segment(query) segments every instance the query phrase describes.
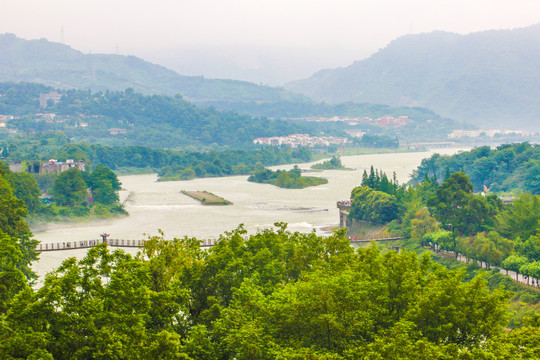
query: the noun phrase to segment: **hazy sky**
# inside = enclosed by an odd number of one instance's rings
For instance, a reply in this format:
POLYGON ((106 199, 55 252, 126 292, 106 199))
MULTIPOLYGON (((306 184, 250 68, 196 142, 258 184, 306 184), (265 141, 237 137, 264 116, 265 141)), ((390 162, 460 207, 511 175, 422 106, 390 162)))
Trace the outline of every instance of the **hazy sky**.
POLYGON ((489 29, 506 29, 526 26, 540 22, 540 0, 287 0, 28 0, 0 0, 0 33, 8 32, 27 39, 44 38, 59 42, 63 39, 66 44, 84 52, 132 54, 185 72, 210 71, 232 71, 233 67, 254 72, 272 68, 297 67, 288 77, 298 77, 322 67, 344 66, 368 56, 401 35, 442 30, 464 34, 489 29))

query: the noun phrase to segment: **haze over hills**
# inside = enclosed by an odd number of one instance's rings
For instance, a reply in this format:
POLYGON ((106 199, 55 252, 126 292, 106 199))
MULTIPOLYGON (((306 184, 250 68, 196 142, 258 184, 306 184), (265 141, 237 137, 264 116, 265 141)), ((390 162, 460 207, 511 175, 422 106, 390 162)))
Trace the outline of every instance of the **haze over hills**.
POLYGON ((214 107, 221 110, 230 110, 254 116, 283 117, 326 116, 363 116, 376 117, 386 115, 407 115, 414 119, 421 120, 431 119, 440 120, 440 116, 427 109, 411 108, 390 108, 384 105, 368 104, 344 104, 337 106, 317 103, 303 95, 279 88, 258 85, 243 81, 216 79, 208 79, 198 76, 183 76, 165 67, 148 62, 134 56, 95 54, 84 54, 65 45, 44 40, 23 40, 11 34, 0 35, 0 81, 25 82, 39 83, 62 89, 89 89, 93 91, 122 91, 129 88, 144 94, 159 94, 172 95, 180 93, 187 100, 201 107, 214 107))
POLYGON ((441 32, 404 36, 393 41, 385 48, 366 59, 358 61, 347 67, 320 71, 308 79, 291 82, 285 85, 286 89, 299 92, 316 100, 337 103, 347 101, 381 103, 396 106, 422 106, 433 110, 444 116, 486 127, 516 128, 520 127, 536 131, 540 131, 540 62, 540 24, 512 30, 495 30, 463 35, 441 32))
POLYGON ((134 89, 145 94, 159 94, 174 95, 179 93, 192 102, 203 101, 255 101, 260 102, 285 100, 290 101, 311 102, 302 95, 292 93, 279 88, 258 85, 243 81, 216 79, 206 79, 200 76, 183 76, 162 66, 150 63, 134 56, 128 56, 109 54, 85 54, 66 45, 45 40, 23 40, 11 34, 0 35, 0 81, 29 82, 40 83, 57 88, 72 89, 88 89, 95 91, 134 89))

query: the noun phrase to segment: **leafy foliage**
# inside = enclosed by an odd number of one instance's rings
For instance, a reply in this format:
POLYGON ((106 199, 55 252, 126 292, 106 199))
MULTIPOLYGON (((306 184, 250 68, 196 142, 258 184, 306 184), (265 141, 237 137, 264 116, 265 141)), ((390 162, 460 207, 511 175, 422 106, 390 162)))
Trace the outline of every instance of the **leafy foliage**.
POLYGON ((453 232, 462 235, 468 235, 477 233, 486 228, 496 213, 496 209, 482 196, 473 194, 472 191, 473 187, 467 176, 461 172, 456 172, 449 177, 441 186, 437 188, 435 197, 430 199, 429 204, 434 211, 435 217, 453 232))
POLYGON ((340 157, 336 156, 332 156, 332 158, 321 163, 315 164, 311 166, 312 169, 319 170, 340 170, 347 169, 347 168, 343 166, 340 157))
POLYGON ((87 186, 83 178, 81 171, 75 168, 72 168, 59 174, 55 180, 51 192, 57 204, 68 206, 80 206, 85 202, 88 196, 87 186))
POLYGON ((340 232, 329 237, 287 232, 285 224, 277 224, 277 231, 267 230, 248 236, 242 227, 221 236, 219 243, 208 251, 201 250, 197 239, 186 238, 165 241, 161 236, 149 238, 139 256, 133 257, 120 251, 110 252, 105 243, 90 250, 84 260, 69 259, 47 277, 42 287, 36 290, 27 288, 8 302, 9 310, 0 314, 0 353, 2 357, 36 357, 60 359, 80 358, 247 359, 292 359, 319 358, 323 359, 386 358, 392 354, 404 359, 437 357, 443 359, 466 358, 470 352, 491 357, 526 351, 534 354, 535 322, 521 329, 519 339, 507 336, 503 331, 508 293, 500 289, 490 292, 482 276, 464 283, 465 272, 446 269, 430 260, 406 251, 381 253, 375 246, 354 251, 340 232))
POLYGON ((156 148, 173 148, 190 145, 199 146, 215 144, 219 146, 251 147, 253 139, 260 137, 279 136, 295 133, 315 133, 314 127, 310 125, 243 115, 229 111, 221 113, 213 108, 200 108, 186 101, 182 96, 144 95, 129 88, 123 91, 109 91, 93 93, 82 90, 62 91, 62 96, 59 102, 46 108, 47 112, 55 114, 54 120, 44 119, 34 115, 41 111, 38 101, 41 88, 32 84, 3 84, 0 89, 0 113, 9 114, 22 114, 20 119, 10 121, 9 125, 23 131, 33 132, 56 131, 61 130, 67 133, 70 138, 115 145, 141 145, 156 148), (25 95, 15 99, 11 99, 21 93, 25 95))
POLYGON ((266 169, 255 171, 248 179, 249 182, 265 183, 271 184, 282 188, 299 189, 305 188, 311 186, 315 186, 328 183, 326 179, 315 177, 301 176, 301 171, 295 164, 295 167, 288 171, 280 170, 274 171, 266 169))
POLYGON ((443 180, 446 172, 452 173, 461 171, 467 174, 476 192, 484 191, 486 186, 492 192, 505 191, 526 191, 536 194, 540 194, 540 184, 539 180, 540 168, 540 146, 527 143, 503 144, 492 150, 487 146, 479 147, 467 152, 463 152, 450 156, 442 156, 436 153, 430 158, 424 159, 418 169, 413 172, 412 183, 418 183, 426 177, 435 178, 443 180))

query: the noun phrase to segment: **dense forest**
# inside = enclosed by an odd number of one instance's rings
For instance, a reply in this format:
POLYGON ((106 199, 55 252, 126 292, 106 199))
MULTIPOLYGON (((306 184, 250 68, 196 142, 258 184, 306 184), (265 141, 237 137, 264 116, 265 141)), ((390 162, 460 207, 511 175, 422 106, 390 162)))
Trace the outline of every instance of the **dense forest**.
POLYGON ((252 182, 270 184, 283 188, 294 189, 301 189, 312 186, 316 186, 328 183, 328 180, 322 178, 306 176, 302 176, 300 169, 295 164, 294 168, 288 171, 282 170, 273 171, 268 169, 263 169, 255 171, 252 175, 249 176, 248 181, 252 182))
POLYGON ((412 183, 418 183, 426 177, 434 177, 440 181, 444 179, 446 174, 461 171, 467 174, 474 187, 474 191, 479 192, 487 190, 494 192, 528 191, 534 194, 540 194, 540 145, 526 143, 503 144, 492 150, 489 146, 479 147, 469 151, 450 156, 443 156, 436 154, 429 158, 423 160, 420 166, 413 173, 412 183))
POLYGON ((67 159, 83 160, 90 165, 102 165, 113 170, 131 168, 153 172, 157 172, 166 180, 171 180, 185 173, 195 172, 195 177, 211 177, 246 174, 252 171, 266 166, 298 162, 309 162, 314 154, 307 148, 302 147, 295 149, 288 147, 261 147, 249 150, 219 150, 210 149, 202 151, 167 150, 136 146, 116 147, 97 144, 79 143, 70 143, 62 132, 53 132, 34 139, 19 139, 3 143, 2 153, 6 162, 21 162, 27 166, 32 166, 42 160, 55 159, 63 161, 67 159))
POLYGON ((454 122, 450 119, 442 119, 439 115, 428 109, 416 107, 392 107, 387 105, 368 103, 362 103, 346 102, 338 104, 319 103, 311 101, 283 101, 255 102, 238 102, 216 101, 197 102, 198 105, 211 106, 221 110, 226 110, 239 112, 249 114, 253 116, 266 116, 280 118, 293 118, 315 116, 322 116, 326 117, 339 116, 363 116, 373 118, 377 118, 386 115, 396 116, 395 117, 404 115, 421 122, 426 122, 432 120, 443 123, 453 124, 454 122))

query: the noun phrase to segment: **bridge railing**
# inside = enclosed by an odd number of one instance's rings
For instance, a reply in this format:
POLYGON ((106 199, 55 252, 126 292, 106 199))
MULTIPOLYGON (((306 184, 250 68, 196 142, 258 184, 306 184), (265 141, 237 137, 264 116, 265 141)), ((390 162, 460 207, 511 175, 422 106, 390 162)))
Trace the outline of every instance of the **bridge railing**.
MULTIPOLYGON (((45 251, 71 250, 76 249, 93 247, 104 242, 103 239, 98 239, 94 240, 80 240, 64 242, 48 243, 41 243, 36 246, 35 250, 40 252, 45 251)), ((118 247, 143 247, 146 240, 118 239, 107 239, 106 241, 109 246, 118 247)), ((200 242, 202 247, 210 247, 215 246, 219 239, 202 239, 200 242)))
POLYGON ((353 243, 360 242, 383 241, 388 241, 404 239, 404 237, 394 234, 380 234, 382 235, 375 234, 377 235, 363 236, 349 236, 349 240, 353 243))
POLYGON ((65 242, 47 243, 41 243, 36 246, 35 250, 38 251, 66 250, 82 248, 88 248, 96 246, 98 244, 103 243, 103 240, 100 239, 96 240, 89 240, 69 241, 65 242))

